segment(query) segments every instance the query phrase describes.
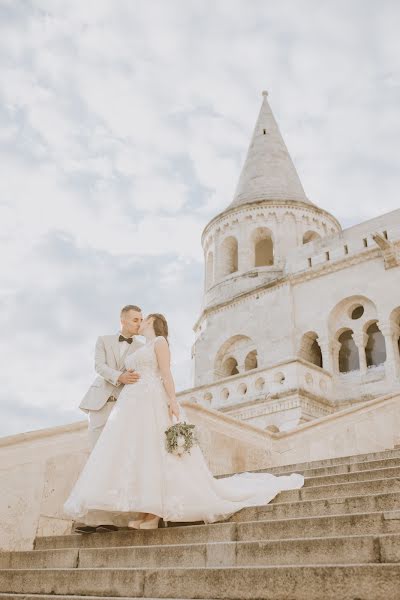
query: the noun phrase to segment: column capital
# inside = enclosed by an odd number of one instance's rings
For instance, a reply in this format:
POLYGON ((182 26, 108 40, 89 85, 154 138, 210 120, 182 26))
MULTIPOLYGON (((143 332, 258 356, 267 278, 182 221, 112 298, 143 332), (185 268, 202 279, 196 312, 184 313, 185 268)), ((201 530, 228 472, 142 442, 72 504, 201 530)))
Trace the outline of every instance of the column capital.
POLYGON ((359 332, 354 334, 353 333, 353 338, 356 345, 360 348, 365 348, 368 341, 368 334, 364 332, 359 332))
POLYGON ((326 348, 333 349, 333 344, 335 341, 326 336, 318 336, 316 339, 317 342, 322 349, 322 347, 326 348))
POLYGON ((385 337, 394 338, 399 336, 400 334, 400 326, 394 323, 390 322, 385 322, 380 325, 379 326, 380 330, 384 336, 385 337))

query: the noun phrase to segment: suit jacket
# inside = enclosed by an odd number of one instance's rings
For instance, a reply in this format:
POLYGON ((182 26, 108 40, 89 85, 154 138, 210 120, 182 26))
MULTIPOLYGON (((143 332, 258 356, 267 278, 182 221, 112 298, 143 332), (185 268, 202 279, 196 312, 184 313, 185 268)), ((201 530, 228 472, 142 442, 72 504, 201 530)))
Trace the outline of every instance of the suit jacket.
POLYGON ((80 403, 79 408, 85 412, 100 410, 104 406, 111 395, 117 399, 124 385, 118 381, 118 377, 126 370, 124 363, 125 358, 130 354, 142 346, 143 344, 134 337, 132 342, 124 354, 120 358, 119 333, 118 334, 101 336, 97 339, 95 350, 95 369, 98 375, 95 379, 80 403))

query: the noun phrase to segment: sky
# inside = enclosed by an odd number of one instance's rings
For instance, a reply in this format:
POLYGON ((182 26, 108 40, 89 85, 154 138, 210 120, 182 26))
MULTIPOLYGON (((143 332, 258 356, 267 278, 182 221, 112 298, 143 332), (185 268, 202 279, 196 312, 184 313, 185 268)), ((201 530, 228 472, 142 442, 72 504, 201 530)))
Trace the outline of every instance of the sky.
POLYGON ((192 328, 201 310, 203 284, 203 260, 200 238, 204 225, 231 202, 261 102, 261 90, 268 89, 270 104, 310 201, 333 213, 345 228, 399 207, 400 5, 397 0, 45 0, 0 0, 0 254, 0 437, 86 419, 77 406, 94 376, 93 353, 97 335, 118 332, 120 307, 136 303, 146 312, 163 312, 169 321, 174 374, 178 390, 191 386, 190 349, 194 339, 192 328))

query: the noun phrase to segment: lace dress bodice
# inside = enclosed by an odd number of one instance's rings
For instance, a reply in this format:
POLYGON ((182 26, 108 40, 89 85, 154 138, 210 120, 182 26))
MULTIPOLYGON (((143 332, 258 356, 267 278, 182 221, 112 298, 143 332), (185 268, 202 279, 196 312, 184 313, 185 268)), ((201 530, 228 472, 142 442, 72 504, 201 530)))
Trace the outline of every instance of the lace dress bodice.
POLYGON ((156 380, 154 379, 160 380, 161 376, 155 351, 154 345, 159 336, 158 335, 155 339, 145 344, 135 351, 127 356, 124 362, 127 369, 133 369, 139 373, 141 382, 148 382, 156 380))

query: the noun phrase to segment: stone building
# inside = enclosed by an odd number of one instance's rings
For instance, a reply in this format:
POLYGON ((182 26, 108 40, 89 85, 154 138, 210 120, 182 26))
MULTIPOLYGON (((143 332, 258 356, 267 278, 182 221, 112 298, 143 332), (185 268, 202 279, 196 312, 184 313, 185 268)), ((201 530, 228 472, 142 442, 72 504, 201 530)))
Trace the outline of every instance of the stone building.
POLYGON ((194 327, 196 338, 192 353, 195 388, 183 392, 182 397, 272 431, 292 429, 302 423, 331 413, 345 407, 400 389, 400 209, 344 230, 335 217, 308 199, 269 106, 267 93, 263 91, 263 101, 233 200, 223 212, 215 216, 205 228, 202 237, 205 267, 204 297, 201 313, 194 327))

